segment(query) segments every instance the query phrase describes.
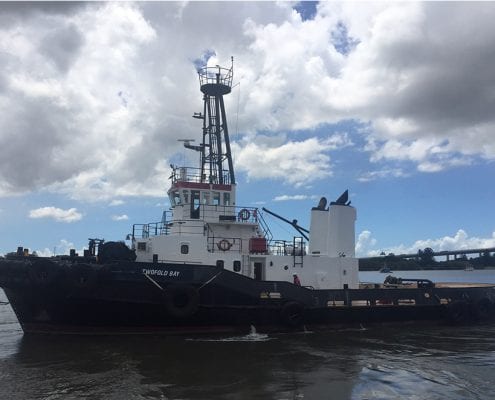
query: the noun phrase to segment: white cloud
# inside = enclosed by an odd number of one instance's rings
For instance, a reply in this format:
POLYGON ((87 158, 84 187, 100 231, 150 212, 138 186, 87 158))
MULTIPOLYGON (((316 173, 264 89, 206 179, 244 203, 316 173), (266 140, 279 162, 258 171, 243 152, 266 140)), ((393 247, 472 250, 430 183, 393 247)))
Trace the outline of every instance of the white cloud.
POLYGON ((269 178, 282 180, 297 187, 332 175, 329 152, 340 146, 343 147, 351 145, 344 135, 334 135, 322 140, 315 137, 300 141, 287 140, 286 136, 269 137, 261 136, 245 137, 240 141, 232 144, 236 163, 238 170, 247 172, 248 178, 255 179, 269 178))
POLYGON ((234 80, 241 83, 225 101, 232 133, 237 106, 240 110, 235 125, 244 138, 237 146, 237 166, 251 178, 272 178, 296 185, 332 176, 329 152, 351 144, 346 135, 295 139, 282 144, 280 132, 315 128, 353 118, 371 127, 362 133, 371 161, 379 162, 414 163, 419 171, 432 172, 495 158, 495 141, 491 140, 495 126, 495 56, 493 52, 495 7, 490 3, 364 3, 357 7, 351 3, 319 2, 315 19, 303 21, 290 2, 200 2, 126 3, 113 2, 56 5, 0 3, 0 105, 4 113, 0 125, 0 146, 5 152, 0 161, 0 197, 42 189, 89 201, 106 200, 126 196, 163 195, 169 173, 168 162, 179 149, 178 139, 201 134, 201 127, 189 115, 202 107, 193 62, 208 50, 214 55, 209 62, 227 65, 234 49, 236 59, 234 80), (354 44, 344 52, 338 49, 342 41, 343 26, 354 44), (272 136, 278 144, 267 145, 253 140, 267 141, 272 136))
POLYGON ((371 231, 365 230, 358 235, 358 239, 356 243, 355 249, 356 253, 356 257, 362 257, 367 255, 373 250, 372 248, 377 244, 377 240, 371 236, 371 231))
POLYGON ((495 159, 495 146, 491 136, 495 126, 495 119, 491 111, 495 105, 494 89, 495 73, 490 66, 495 61, 491 49, 495 34, 492 23, 495 9, 491 4, 469 4, 465 3, 445 4, 429 2, 419 3, 363 3, 358 9, 351 3, 320 2, 315 20, 302 23, 294 20, 278 25, 249 24, 246 32, 253 37, 253 51, 262 71, 256 80, 247 105, 258 112, 260 129, 295 129, 315 126, 322 122, 331 123, 344 118, 355 118, 364 122, 370 121, 372 129, 366 134, 366 140, 373 141, 376 148, 371 152, 372 160, 391 160, 414 161, 421 171, 433 171, 471 162, 473 157, 495 159), (339 22, 347 26, 348 34, 360 43, 346 56, 334 52, 328 41, 339 22))
POLYGON ((121 215, 113 215, 111 218, 112 220, 117 221, 124 221, 129 219, 129 217, 125 214, 121 215))
MULTIPOLYGON (((41 257, 50 257, 54 255, 68 255, 71 249, 74 249, 74 244, 66 239, 61 239, 60 242, 51 249, 47 248, 35 250, 37 255, 41 257)), ((83 249, 76 251, 79 254, 83 254, 83 249)))
POLYGON ((409 176, 410 175, 399 168, 387 168, 385 169, 365 172, 358 177, 358 181, 363 182, 368 182, 373 181, 378 179, 391 178, 400 178, 409 176))
POLYGON ((82 214, 78 212, 76 208, 72 208, 65 210, 51 206, 49 207, 45 207, 34 209, 29 212, 29 217, 34 219, 45 218, 50 218, 60 222, 70 223, 78 221, 82 219, 82 214))
POLYGON ((112 200, 109 204, 109 206, 115 207, 113 206, 119 206, 125 204, 125 202, 123 200, 119 199, 116 199, 112 200))
POLYGON ((281 196, 277 196, 272 200, 275 201, 297 201, 311 199, 315 199, 318 197, 314 195, 279 195, 281 196))
POLYGON ((435 251, 456 250, 478 249, 485 248, 491 248, 495 247, 495 232, 493 232, 491 237, 486 238, 474 237, 470 237, 464 229, 460 229, 452 236, 446 236, 434 239, 424 239, 418 240, 409 245, 400 244, 386 249, 376 249, 378 242, 372 235, 370 231, 363 231, 359 236, 356 245, 356 252, 359 257, 368 256, 377 256, 384 252, 387 254, 392 253, 397 255, 402 254, 412 254, 417 253, 419 249, 431 248, 435 251))
POLYGON ((456 250, 471 249, 495 247, 495 232, 492 233, 492 237, 488 238, 470 237, 465 230, 460 229, 452 236, 446 236, 441 238, 421 240, 416 241, 409 249, 416 249, 412 251, 416 253, 419 249, 423 249, 429 247, 436 251, 451 250, 456 250))
POLYGON ((156 39, 156 32, 144 18, 138 7, 130 4, 107 3, 71 9, 68 14, 55 12, 19 14, 21 24, 0 31, 0 38, 9 38, 12 34, 27 43, 18 49, 0 39, 0 50, 6 50, 4 81, 9 92, 0 94, 0 103, 12 114, 3 123, 0 143, 8 148, 11 157, 4 157, 0 177, 4 194, 24 191, 42 187, 78 198, 99 200, 121 195, 157 194, 156 183, 166 179, 162 166, 166 161, 152 155, 154 148, 158 152, 161 146, 154 146, 155 134, 164 127, 149 116, 155 111, 154 104, 158 104, 148 86, 152 82, 143 80, 140 72, 145 65, 137 55, 156 39), (147 157, 143 155, 142 142, 146 142, 147 157), (24 162, 18 159, 19 154, 24 154, 24 162), (58 45, 62 51, 56 51, 58 45), (123 92, 126 99, 122 101, 123 92))

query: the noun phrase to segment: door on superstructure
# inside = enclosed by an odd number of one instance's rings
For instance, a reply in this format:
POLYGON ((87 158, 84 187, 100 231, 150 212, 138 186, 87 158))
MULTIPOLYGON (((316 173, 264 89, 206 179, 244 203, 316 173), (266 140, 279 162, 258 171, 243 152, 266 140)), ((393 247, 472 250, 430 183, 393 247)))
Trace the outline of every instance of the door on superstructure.
POLYGON ((191 209, 190 216, 191 214, 191 219, 199 219, 200 217, 200 191, 191 190, 191 201, 190 205, 191 209))
POLYGON ((260 281, 264 280, 264 261, 260 260, 255 260, 257 261, 253 261, 253 278, 258 281, 260 281))

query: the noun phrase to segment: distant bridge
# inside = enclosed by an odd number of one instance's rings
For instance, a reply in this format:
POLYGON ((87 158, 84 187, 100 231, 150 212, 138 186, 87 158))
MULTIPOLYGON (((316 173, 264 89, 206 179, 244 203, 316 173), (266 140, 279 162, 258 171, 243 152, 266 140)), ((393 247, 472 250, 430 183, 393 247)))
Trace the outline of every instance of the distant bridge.
MULTIPOLYGON (((450 260, 450 256, 454 256, 454 259, 457 259, 459 255, 462 257, 469 254, 476 254, 480 257, 485 253, 495 253, 495 247, 491 247, 493 248, 474 249, 454 250, 434 252, 431 254, 434 256, 445 256, 448 262, 450 260)), ((396 258, 407 259, 419 259, 420 257, 418 253, 414 253, 412 254, 406 254, 394 255, 392 256, 396 258)), ((382 256, 370 257, 363 257, 360 259, 371 259, 381 257, 390 257, 391 255, 380 255, 382 256)))

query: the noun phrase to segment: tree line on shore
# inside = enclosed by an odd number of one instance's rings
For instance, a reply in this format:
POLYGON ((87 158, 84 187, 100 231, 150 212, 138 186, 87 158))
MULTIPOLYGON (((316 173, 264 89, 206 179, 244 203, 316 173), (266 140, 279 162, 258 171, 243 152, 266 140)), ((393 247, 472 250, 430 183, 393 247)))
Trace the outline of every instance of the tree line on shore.
POLYGON ((417 257, 411 258, 405 258, 399 257, 391 253, 387 255, 383 254, 381 256, 359 259, 359 269, 363 271, 376 271, 386 267, 392 270, 407 270, 458 269, 474 268, 475 269, 483 269, 489 267, 495 267, 495 252, 492 256, 487 250, 478 257, 468 257, 465 255, 459 256, 455 259, 447 261, 438 261, 435 259, 434 252, 430 247, 423 250, 419 249, 417 257))

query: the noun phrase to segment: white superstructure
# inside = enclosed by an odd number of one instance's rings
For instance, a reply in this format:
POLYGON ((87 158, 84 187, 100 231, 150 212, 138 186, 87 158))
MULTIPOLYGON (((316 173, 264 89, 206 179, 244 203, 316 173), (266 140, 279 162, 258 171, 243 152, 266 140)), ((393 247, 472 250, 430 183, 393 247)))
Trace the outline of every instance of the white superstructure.
POLYGON ((293 282, 293 275, 297 274, 303 286, 310 286, 316 289, 358 288, 358 261, 354 256, 354 227, 356 216, 356 209, 350 205, 333 203, 327 208, 314 208, 311 212, 309 243, 299 236, 290 241, 277 241, 270 238, 270 233, 264 222, 262 211, 255 208, 235 206, 235 185, 196 183, 174 174, 173 183, 168 193, 171 204, 171 211, 162 222, 134 226, 133 247, 136 251, 138 262, 159 262, 198 265, 215 265, 258 280, 272 280, 293 282))
POLYGON ((325 199, 321 200, 319 205, 311 210, 311 223, 308 237, 300 230, 302 236, 289 241, 274 241, 259 209, 250 207, 237 207, 236 202, 236 186, 223 99, 223 95, 230 93, 232 83, 233 67, 228 70, 217 66, 204 68, 199 71, 200 86, 204 96, 204 109, 202 113, 195 113, 194 117, 203 121, 203 132, 202 143, 197 146, 191 145, 192 140, 184 140, 186 148, 200 152, 200 168, 172 167, 172 183, 168 193, 172 210, 165 212, 161 221, 157 223, 134 225, 131 245, 136 252, 138 262, 161 263, 177 263, 189 265, 211 265, 230 270, 256 280, 293 282, 296 273, 302 285, 316 289, 358 288, 358 261, 354 255, 356 210, 347 202, 347 192, 327 208, 325 199))

